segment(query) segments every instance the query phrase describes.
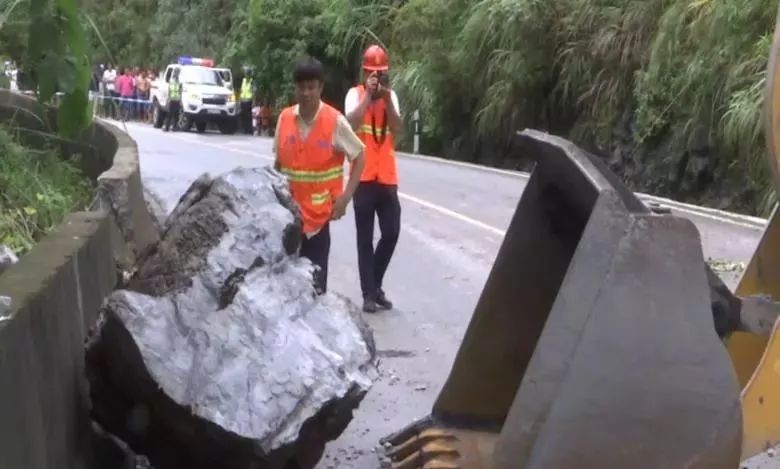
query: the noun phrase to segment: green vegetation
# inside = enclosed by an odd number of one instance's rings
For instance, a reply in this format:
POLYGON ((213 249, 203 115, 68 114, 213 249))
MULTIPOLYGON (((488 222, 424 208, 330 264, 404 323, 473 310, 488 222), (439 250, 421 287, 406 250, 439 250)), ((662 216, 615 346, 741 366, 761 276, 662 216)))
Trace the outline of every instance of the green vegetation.
MULTIPOLYGON (((523 167, 524 162, 509 152, 509 136, 518 128, 533 127, 564 135, 609 160, 612 166, 633 188, 753 213, 765 210, 774 200, 766 164, 761 116, 766 65, 778 4, 768 0, 543 0, 272 0, 88 0, 82 3, 82 23, 89 26, 92 56, 96 61, 159 67, 183 54, 213 57, 238 69, 242 63, 252 63, 263 98, 282 106, 290 101, 289 67, 294 59, 305 52, 319 57, 328 66, 327 100, 339 106, 346 91, 357 79, 361 49, 370 42, 382 42, 391 52, 393 82, 401 97, 404 114, 420 109, 423 120, 422 151, 429 153, 511 167, 523 167)), ((16 33, 6 42, 0 27, 0 48, 21 47, 16 33)), ((71 0, 47 0, 68 13, 71 0)))
POLYGON ((0 244, 5 244, 18 253, 23 253, 31 248, 36 241, 64 219, 69 212, 81 209, 89 202, 92 190, 91 186, 78 168, 76 160, 65 160, 53 149, 38 150, 22 145, 8 127, 0 127, 0 199, 0 244))
POLYGON ((0 0, 0 55, 6 54, 23 66, 24 70, 31 74, 39 92, 40 102, 49 102, 57 92, 63 93, 58 118, 58 129, 63 135, 72 136, 85 129, 90 123, 91 115, 88 103, 88 94, 91 71, 89 56, 90 50, 81 15, 76 0, 0 0))

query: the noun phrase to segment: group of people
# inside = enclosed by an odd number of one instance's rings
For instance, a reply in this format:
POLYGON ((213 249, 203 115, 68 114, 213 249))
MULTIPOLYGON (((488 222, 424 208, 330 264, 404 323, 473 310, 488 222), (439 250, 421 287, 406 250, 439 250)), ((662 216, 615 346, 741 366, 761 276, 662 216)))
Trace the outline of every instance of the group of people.
POLYGON ((315 287, 320 294, 327 290, 328 263, 330 247, 330 222, 344 217, 349 202, 353 202, 357 235, 358 264, 363 301, 363 311, 371 313, 394 307, 383 289, 383 280, 399 238, 401 209, 397 191, 398 181, 395 157, 395 137, 401 129, 400 108, 398 98, 388 82, 389 59, 385 49, 373 44, 363 53, 363 83, 350 89, 346 96, 343 114, 321 100, 324 81, 323 65, 316 58, 308 57, 296 63, 293 73, 294 88, 297 104, 284 109, 279 116, 274 136, 275 168, 287 176, 293 198, 299 206, 303 220, 303 238, 299 254, 315 264, 315 287), (381 236, 375 248, 374 243, 374 218, 378 219, 381 236), (343 167, 345 160, 349 162, 350 172, 346 188, 343 182, 343 167))
MULTIPOLYGON (((315 287, 319 295, 327 291, 328 263, 331 243, 330 223, 344 217, 349 202, 353 203, 357 235, 358 266, 363 300, 363 311, 371 313, 392 308, 392 303, 383 289, 383 281, 399 238, 401 209, 397 191, 398 180, 395 156, 395 138, 402 128, 398 95, 391 89, 388 78, 389 58, 385 50, 377 45, 372 45, 364 52, 362 68, 363 82, 349 90, 345 98, 344 114, 321 100, 325 77, 323 64, 315 58, 307 57, 294 64, 293 76, 296 104, 285 108, 277 119, 274 137, 275 167, 288 178, 291 194, 301 210, 303 233, 300 254, 316 266, 314 277, 315 287), (374 219, 378 219, 381 237, 374 247, 374 219), (343 177, 345 160, 349 162, 350 174, 345 187, 343 177)), ((146 121, 150 121, 149 92, 156 72, 137 68, 121 68, 117 71, 111 64, 97 68, 93 77, 92 92, 103 99, 102 113, 109 117, 118 117, 146 121)), ((252 112, 261 122, 260 128, 269 126, 270 116, 255 107, 252 112)), ((174 99, 181 90, 178 80, 173 80, 174 99)))
POLYGON ((94 69, 90 86, 90 90, 96 101, 96 112, 104 117, 151 122, 151 107, 149 101, 152 83, 157 77, 157 73, 151 69, 144 69, 137 67, 121 67, 117 69, 111 64, 106 65, 101 64, 94 69))

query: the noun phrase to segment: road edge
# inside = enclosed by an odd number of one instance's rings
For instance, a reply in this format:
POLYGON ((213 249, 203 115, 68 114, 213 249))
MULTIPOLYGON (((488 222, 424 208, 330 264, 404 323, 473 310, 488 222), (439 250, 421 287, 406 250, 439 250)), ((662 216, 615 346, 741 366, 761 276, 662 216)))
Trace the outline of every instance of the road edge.
MULTIPOLYGON (((637 192, 636 195, 645 202, 650 202, 664 205, 682 212, 687 212, 707 218, 712 218, 722 221, 726 221, 749 228, 764 229, 768 223, 767 219, 713 208, 690 204, 663 197, 637 192)), ((531 175, 526 172, 496 168, 473 163, 447 159, 440 157, 402 152, 395 153, 404 158, 413 159, 454 166, 458 166, 517 178, 528 179, 531 175)))

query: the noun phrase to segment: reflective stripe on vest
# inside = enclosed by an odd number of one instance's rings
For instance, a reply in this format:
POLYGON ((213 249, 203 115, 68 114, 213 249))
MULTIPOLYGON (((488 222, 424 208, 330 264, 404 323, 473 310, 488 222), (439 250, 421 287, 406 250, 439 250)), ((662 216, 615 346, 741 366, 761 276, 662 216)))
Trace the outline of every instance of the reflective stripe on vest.
POLYGON ((326 182, 343 177, 343 166, 339 166, 322 171, 312 171, 296 170, 288 168, 281 168, 280 171, 286 175, 289 181, 300 182, 326 182))
POLYGON ((241 100, 246 101, 251 101, 252 97, 252 78, 244 78, 242 83, 241 94, 241 100))
MULTIPOLYGON (((357 135, 366 146, 365 153, 365 166, 360 178, 362 182, 376 181, 382 184, 391 185, 397 185, 397 171, 395 157, 395 148, 393 135, 386 123, 386 106, 384 100, 380 99, 372 102, 363 116, 363 121, 356 131, 357 135)), ((364 85, 360 85, 355 88, 358 93, 359 103, 363 100, 366 92, 364 85)))
POLYGON ((287 177, 291 193, 301 212, 304 233, 312 232, 324 226, 330 218, 333 200, 343 192, 343 171, 344 155, 333 148, 332 143, 339 114, 337 110, 323 103, 306 139, 301 139, 292 106, 283 110, 279 118, 280 122, 279 133, 277 137, 279 170, 287 177))
POLYGON ((180 83, 174 81, 169 83, 169 99, 174 100, 180 100, 181 96, 181 87, 180 83))
POLYGON ((374 138, 374 130, 376 130, 376 137, 380 139, 383 132, 388 136, 393 134, 389 128, 389 127, 385 129, 379 128, 374 129, 370 124, 364 124, 360 125, 356 131, 357 134, 360 135, 362 134, 368 137, 374 138))

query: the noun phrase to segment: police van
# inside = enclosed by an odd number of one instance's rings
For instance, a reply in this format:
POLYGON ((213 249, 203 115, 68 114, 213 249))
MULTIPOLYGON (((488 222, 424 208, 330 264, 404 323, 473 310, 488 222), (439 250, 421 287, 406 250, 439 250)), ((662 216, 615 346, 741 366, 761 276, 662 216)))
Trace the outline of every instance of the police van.
POLYGON ((154 127, 159 128, 163 127, 168 105, 168 85, 175 71, 178 70, 179 81, 182 85, 181 107, 178 120, 178 129, 187 131, 194 126, 198 132, 204 132, 211 122, 224 134, 234 134, 238 128, 237 117, 239 110, 232 87, 232 75, 229 69, 215 68, 213 60, 206 58, 197 58, 183 56, 178 58, 177 63, 167 65, 165 69, 151 85, 150 98, 152 106, 154 127))

